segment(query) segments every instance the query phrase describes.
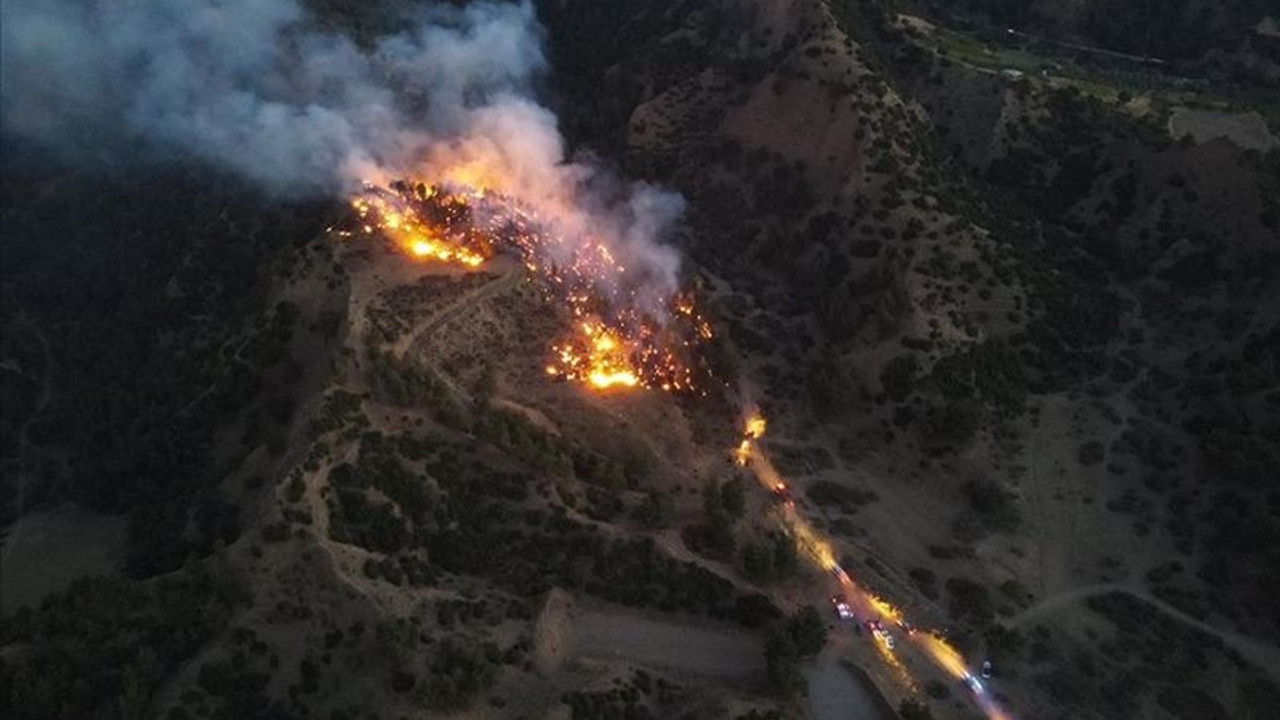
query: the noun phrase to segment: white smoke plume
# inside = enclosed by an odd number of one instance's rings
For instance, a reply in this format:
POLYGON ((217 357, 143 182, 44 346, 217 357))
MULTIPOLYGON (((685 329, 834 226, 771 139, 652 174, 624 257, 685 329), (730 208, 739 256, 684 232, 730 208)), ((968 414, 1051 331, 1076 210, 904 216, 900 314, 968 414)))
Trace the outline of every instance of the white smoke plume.
POLYGON ((428 3, 410 6, 400 31, 359 46, 345 35, 321 29, 297 0, 4 0, 2 23, 4 129, 7 139, 40 144, 73 159, 112 164, 191 157, 233 171, 281 196, 346 195, 367 181, 381 183, 404 176, 489 186, 532 206, 568 238, 599 237, 655 295, 675 290, 678 255, 657 240, 668 233, 684 207, 681 197, 647 184, 623 181, 593 162, 569 160, 555 115, 537 102, 532 83, 548 69, 541 27, 529 2, 475 2, 459 7, 428 3))

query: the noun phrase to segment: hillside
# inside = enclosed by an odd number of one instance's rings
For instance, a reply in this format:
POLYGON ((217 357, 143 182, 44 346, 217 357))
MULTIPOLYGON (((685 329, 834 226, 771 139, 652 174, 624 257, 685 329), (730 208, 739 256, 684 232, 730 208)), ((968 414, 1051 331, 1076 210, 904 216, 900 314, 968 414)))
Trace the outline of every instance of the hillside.
MULTIPOLYGON (((1203 142, 1169 136, 1163 119, 1187 99, 1174 93, 1084 88, 1070 80, 1010 77, 948 57, 932 32, 859 3, 736 6, 668 11, 645 42, 598 39, 615 53, 592 84, 639 90, 625 121, 629 167, 676 181, 693 202, 693 252, 705 268, 747 297, 733 299, 734 337, 760 383, 763 404, 790 441, 781 448, 857 561, 886 570, 885 583, 917 603, 944 602, 963 614, 965 577, 982 576, 984 608, 967 621, 974 627, 1074 588, 1103 584, 1142 589, 1225 628, 1273 638, 1267 568, 1278 522, 1267 478, 1276 452, 1275 294, 1277 170, 1274 157, 1220 138, 1203 142), (841 490, 878 498, 865 507, 823 500, 841 490)), ((567 53, 608 53, 575 46, 588 33, 568 33, 567 53)), ((1134 705, 1097 711, 1130 718, 1134 705)))
MULTIPOLYGON (((554 718, 823 719, 850 703, 887 717, 1157 720, 1266 717, 1280 698, 1280 498, 1273 483, 1280 456, 1280 128, 1254 73, 1210 89, 1183 77, 1250 43, 1259 3, 1182 3, 1162 14, 1148 3, 961 2, 942 8, 867 0, 549 0, 537 3, 538 89, 574 168, 598 167, 616 196, 631 178, 681 193, 678 282, 701 340, 684 342, 692 390, 590 384, 563 371, 565 333, 584 325, 583 305, 565 299, 559 262, 510 251, 452 264, 396 238, 407 214, 373 223, 358 195, 298 201, 191 158, 122 169, 80 165, 27 147, 7 156, 0 213, 7 231, 0 312, 0 563, 0 693, 17 718, 554 718), (1172 68, 1121 58, 1064 61, 1062 42, 1169 59, 1172 68), (1046 38, 1007 45, 992 38, 989 22, 1046 38), (853 623, 839 621, 839 597, 871 598, 853 623), (898 646, 870 621, 884 615, 898 646), (996 670, 974 689, 981 660, 996 670)), ((303 19, 369 48, 416 16, 400 4, 313 1, 303 19)), ((477 210, 504 197, 486 187, 448 197, 427 178, 400 187, 434 212, 447 207, 509 233, 536 215, 477 210)))

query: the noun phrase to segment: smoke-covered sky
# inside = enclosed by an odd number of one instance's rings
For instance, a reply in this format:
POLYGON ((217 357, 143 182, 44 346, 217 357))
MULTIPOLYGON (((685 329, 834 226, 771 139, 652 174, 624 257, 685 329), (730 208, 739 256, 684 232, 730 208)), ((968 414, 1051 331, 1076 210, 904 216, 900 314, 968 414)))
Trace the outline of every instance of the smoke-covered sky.
POLYGON ((674 289, 677 257, 655 241, 669 230, 684 206, 681 197, 646 184, 623 181, 590 161, 568 159, 556 117, 534 97, 533 80, 549 70, 543 48, 543 31, 529 2, 475 2, 462 7, 405 2, 403 31, 375 39, 365 50, 343 35, 320 29, 297 0, 3 0, 3 124, 9 139, 42 144, 75 161, 115 164, 191 157, 226 168, 281 196, 349 193, 366 181, 381 183, 410 174, 436 181, 481 182, 534 206, 570 237, 592 234, 607 240, 635 271, 674 289))

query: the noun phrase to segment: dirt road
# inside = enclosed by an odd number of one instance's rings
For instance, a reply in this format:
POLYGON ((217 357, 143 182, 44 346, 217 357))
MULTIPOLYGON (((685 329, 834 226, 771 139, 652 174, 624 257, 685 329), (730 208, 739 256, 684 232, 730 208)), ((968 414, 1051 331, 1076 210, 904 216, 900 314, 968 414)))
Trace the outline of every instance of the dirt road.
POLYGON ((574 611, 572 620, 573 656, 612 661, 620 660, 646 666, 684 671, 728 680, 749 681, 763 680, 765 667, 762 636, 751 633, 708 627, 649 617, 623 609, 582 608, 574 611))
POLYGON ((816 720, 894 720, 893 716, 874 696, 871 690, 840 662, 841 649, 834 642, 826 647, 806 674, 811 716, 816 720))
POLYGON ((503 274, 491 281, 461 296, 397 340, 393 349, 394 356, 402 358, 413 347, 416 342, 465 310, 473 307, 480 302, 516 285, 522 278, 521 268, 513 263, 504 265, 496 261, 489 264, 495 267, 504 267, 503 274))
MULTIPOLYGON (((787 501, 780 506, 779 518, 784 529, 795 541, 799 550, 817 566, 833 575, 838 593, 848 605, 854 622, 867 625, 868 646, 877 650, 881 663, 864 666, 885 696, 908 694, 926 680, 939 680, 944 682, 971 681, 969 698, 988 720, 1009 720, 1010 716, 996 701, 982 682, 973 680, 974 674, 965 659, 942 638, 928 632, 907 632, 900 610, 880 599, 869 588, 858 583, 850 573, 838 565, 832 545, 797 509, 793 502, 787 501)), ((759 432, 747 436, 737 452, 739 462, 749 468, 765 488, 771 492, 789 487, 756 440, 761 436, 759 432)))

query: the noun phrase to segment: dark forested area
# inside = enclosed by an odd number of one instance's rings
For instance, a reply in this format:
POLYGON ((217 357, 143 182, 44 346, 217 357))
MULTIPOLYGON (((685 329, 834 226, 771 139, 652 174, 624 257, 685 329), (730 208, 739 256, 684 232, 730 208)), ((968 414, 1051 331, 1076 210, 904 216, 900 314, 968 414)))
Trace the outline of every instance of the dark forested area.
MULTIPOLYGON (((221 175, 195 167, 152 168, 108 176, 65 170, 47 158, 7 151, 0 215, 4 226, 3 309, 5 326, 21 322, 30 345, 46 344, 48 403, 33 417, 6 417, 6 455, 14 450, 16 426, 25 423, 28 448, 22 493, 10 489, 11 515, 66 499, 103 512, 132 514, 133 571, 143 575, 177 567, 187 548, 179 541, 192 518, 203 520, 206 539, 234 534, 233 523, 208 491, 213 470, 207 453, 214 428, 258 394, 264 358, 245 356, 246 349, 268 354, 290 330, 282 313, 253 329, 248 320, 270 316, 265 305, 274 259, 288 244, 306 242, 322 229, 328 208, 323 205, 288 205, 261 196, 221 175)), ((21 395, 32 374, 5 373, 5 393, 21 395)))
POLYGON ((0 645, 24 647, 23 663, 12 665, 0 659, 0 698, 11 704, 9 718, 39 720, 97 717, 147 718, 151 697, 165 677, 225 629, 234 613, 252 599, 242 577, 215 559, 204 564, 192 564, 182 573, 149 582, 105 578, 81 580, 44 604, 38 614, 23 610, 4 618, 0 625, 0 645))

